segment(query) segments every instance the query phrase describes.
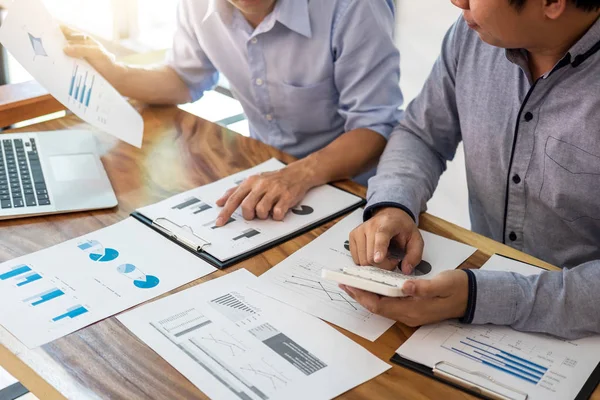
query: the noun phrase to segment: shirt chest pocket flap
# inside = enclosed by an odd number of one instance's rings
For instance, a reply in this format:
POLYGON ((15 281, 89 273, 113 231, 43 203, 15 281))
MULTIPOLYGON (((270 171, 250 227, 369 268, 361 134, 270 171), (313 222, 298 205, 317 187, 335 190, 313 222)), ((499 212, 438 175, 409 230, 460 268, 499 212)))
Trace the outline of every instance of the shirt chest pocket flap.
POLYGON ((544 167, 544 179, 540 194, 540 200, 552 207, 562 219, 568 222, 574 222, 586 219, 600 222, 600 149, 584 149, 556 138, 550 136, 545 144, 544 167))
POLYGON ((277 116, 282 126, 289 130, 296 132, 318 132, 330 129, 337 115, 337 105, 339 96, 335 87, 333 79, 330 77, 323 81, 313 84, 302 86, 281 82, 276 84, 274 96, 276 100, 275 108, 277 116))

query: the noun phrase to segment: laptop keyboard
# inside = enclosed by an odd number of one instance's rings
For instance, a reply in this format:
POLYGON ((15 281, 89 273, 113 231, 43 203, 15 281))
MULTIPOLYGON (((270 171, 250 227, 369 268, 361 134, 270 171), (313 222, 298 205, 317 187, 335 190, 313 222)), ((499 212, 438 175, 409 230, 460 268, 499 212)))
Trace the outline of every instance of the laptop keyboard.
POLYGON ((1 139, 0 164, 0 205, 2 209, 32 207, 50 205, 46 184, 41 164, 37 150, 35 139, 1 139))

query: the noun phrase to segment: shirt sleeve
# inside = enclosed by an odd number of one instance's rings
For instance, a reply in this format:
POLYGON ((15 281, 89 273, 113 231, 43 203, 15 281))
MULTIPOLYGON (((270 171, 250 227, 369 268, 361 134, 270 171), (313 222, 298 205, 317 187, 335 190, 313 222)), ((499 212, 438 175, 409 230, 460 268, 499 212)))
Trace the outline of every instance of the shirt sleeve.
POLYGON ((418 97, 408 106, 403 119, 393 132, 378 165, 377 175, 369 180, 368 201, 364 216, 367 220, 377 208, 394 206, 406 210, 418 223, 418 215, 426 209, 426 203, 431 197, 446 166, 447 161, 453 159, 458 145, 462 139, 456 98, 455 83, 461 44, 461 37, 465 35, 465 26, 458 21, 447 33, 443 42, 442 52, 418 97))
POLYGON ((335 84, 339 94, 339 112, 345 120, 345 132, 361 128, 367 128, 380 134, 387 139, 403 113, 398 109, 402 106, 403 99, 399 84, 400 74, 400 56, 393 39, 394 21, 393 8, 383 0, 371 0, 367 1, 351 1, 333 23, 332 51, 334 62, 334 74, 335 84))
POLYGON ((475 281, 476 290, 466 315, 472 314, 472 321, 464 321, 476 324, 484 324, 509 325, 518 330, 545 333, 568 339, 576 339, 594 334, 600 334, 600 260, 589 262, 574 268, 556 272, 544 272, 540 275, 528 276, 505 272, 477 270, 472 270, 475 281))
POLYGON ((167 64, 176 72, 189 88, 192 101, 196 101, 202 97, 204 92, 215 87, 219 77, 219 73, 205 53, 202 48, 191 23, 190 18, 203 18, 202 14, 198 16, 188 0, 181 0, 177 10, 177 26, 173 41, 173 45, 167 55, 167 64))

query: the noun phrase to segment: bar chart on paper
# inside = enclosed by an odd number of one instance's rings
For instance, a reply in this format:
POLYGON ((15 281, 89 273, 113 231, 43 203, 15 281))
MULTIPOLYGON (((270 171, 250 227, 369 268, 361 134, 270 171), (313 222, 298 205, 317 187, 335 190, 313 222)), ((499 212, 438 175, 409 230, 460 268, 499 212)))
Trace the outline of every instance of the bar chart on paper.
POLYGON ((489 375, 499 376, 503 375, 507 377, 514 378, 526 385, 539 386, 552 391, 557 391, 574 371, 578 363, 577 359, 570 354, 577 351, 577 344, 568 341, 563 342, 564 355, 544 345, 543 341, 530 339, 524 334, 510 330, 484 326, 478 327, 464 326, 459 324, 449 323, 429 335, 446 339, 442 341, 441 347, 463 357, 489 368, 489 375))
POLYGON ((17 287, 21 287, 42 279, 42 276, 36 272, 32 270, 30 266, 26 265, 19 265, 10 269, 0 274, 0 281, 10 281, 14 282, 17 287))
POLYGON ((95 73, 89 71, 85 71, 75 62, 74 65, 69 88, 69 97, 72 102, 87 109, 89 106, 92 93, 94 88, 95 78, 95 73))
POLYGON ((27 298, 22 301, 25 303, 27 303, 34 307, 35 307, 60 297, 66 294, 61 290, 57 288, 53 288, 43 292, 27 298))
POLYGON ((67 309, 65 313, 53 318, 52 319, 53 322, 58 322, 67 319, 73 319, 90 311, 86 308, 80 305, 76 305, 67 309))
POLYGON ((72 71, 68 87, 68 96, 69 106, 73 111, 77 110, 85 115, 89 113, 89 117, 94 119, 102 125, 108 124, 111 113, 111 105, 105 98, 107 93, 102 83, 104 81, 98 77, 95 71, 76 62, 73 62, 72 71))

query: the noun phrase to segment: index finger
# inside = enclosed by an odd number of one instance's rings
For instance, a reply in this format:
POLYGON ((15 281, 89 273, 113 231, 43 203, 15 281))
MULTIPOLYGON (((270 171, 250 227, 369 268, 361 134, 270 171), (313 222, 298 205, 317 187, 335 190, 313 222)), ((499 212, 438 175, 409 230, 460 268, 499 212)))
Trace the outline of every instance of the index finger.
POLYGON ((421 262, 424 248, 424 242, 420 233, 415 234, 411 235, 411 236, 406 244, 405 252, 405 256, 401 263, 401 268, 403 273, 407 274, 411 274, 414 270, 419 264, 421 262))
POLYGON ((251 189, 242 185, 238 187, 232 195, 228 199, 223 208, 219 214, 216 222, 216 226, 219 227, 223 226, 230 219, 232 215, 235 211, 241 204, 248 194, 250 193, 251 189))

